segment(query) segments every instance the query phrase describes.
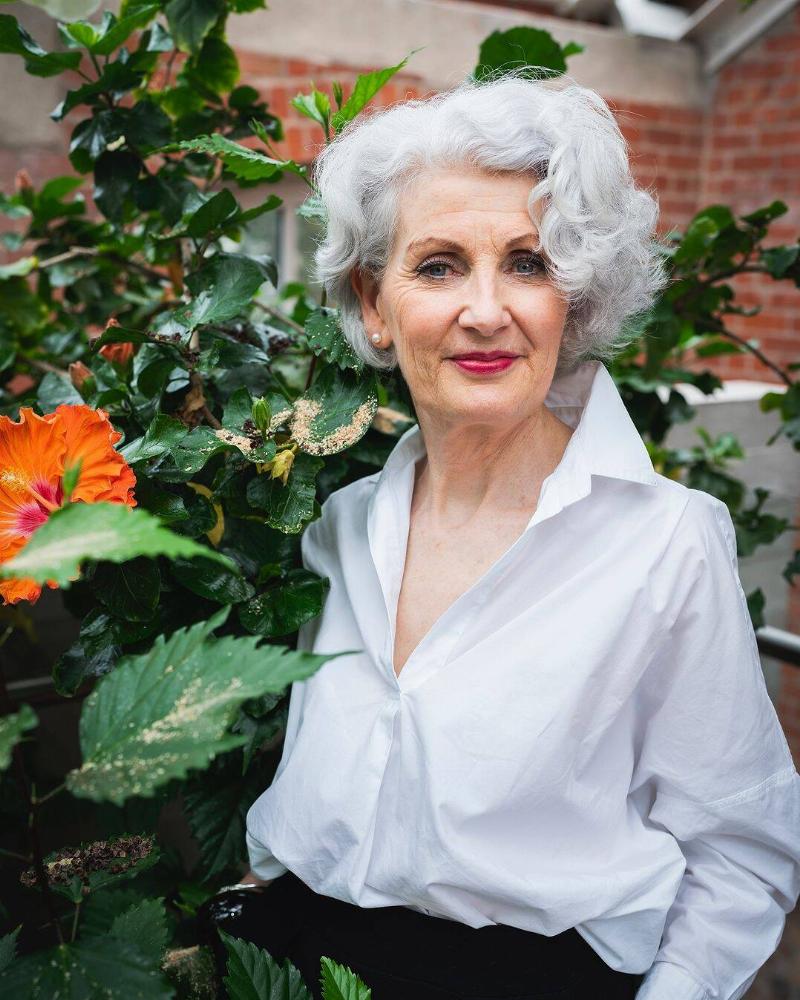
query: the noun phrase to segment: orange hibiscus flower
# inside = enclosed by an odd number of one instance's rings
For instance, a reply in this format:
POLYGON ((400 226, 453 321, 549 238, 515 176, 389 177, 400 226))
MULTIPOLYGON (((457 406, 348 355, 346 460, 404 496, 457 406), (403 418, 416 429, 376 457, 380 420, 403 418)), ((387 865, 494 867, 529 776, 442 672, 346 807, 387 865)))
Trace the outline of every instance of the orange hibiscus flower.
MULTIPOLYGON (((20 406, 18 422, 0 414, 0 563, 7 562, 22 549, 31 535, 64 501, 62 479, 65 470, 81 461, 80 474, 70 500, 90 503, 104 501, 124 503, 131 507, 137 506, 133 493, 136 481, 132 470, 113 446, 123 435, 110 424, 107 413, 101 409, 95 410, 83 404, 60 404, 52 414, 40 416, 30 407, 20 406)), ((35 602, 41 594, 41 585, 28 578, 0 580, 0 596, 5 604, 14 604, 22 600, 35 602)), ((56 588, 55 582, 47 580, 48 587, 56 588)))

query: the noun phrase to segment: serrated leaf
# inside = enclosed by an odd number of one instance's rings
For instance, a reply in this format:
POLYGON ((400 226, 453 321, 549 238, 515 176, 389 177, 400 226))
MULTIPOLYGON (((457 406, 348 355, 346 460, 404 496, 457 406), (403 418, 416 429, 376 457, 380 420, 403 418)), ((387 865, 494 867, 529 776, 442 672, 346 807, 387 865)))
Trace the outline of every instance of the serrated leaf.
POLYGON ((168 932, 163 897, 142 900, 114 918, 110 931, 111 936, 131 943, 157 967, 167 946, 168 932))
POLYGON ((340 109, 332 116, 331 124, 335 132, 339 132, 347 122, 355 118, 384 85, 400 70, 407 64, 409 58, 421 48, 417 48, 396 65, 364 74, 358 76, 352 92, 340 109))
POLYGON ((175 777, 184 777, 190 769, 205 767, 216 755, 243 744, 246 738, 226 732, 240 704, 249 698, 286 688, 292 681, 310 676, 331 656, 290 651, 285 646, 259 645, 256 637, 209 638, 211 632, 224 623, 231 609, 228 605, 206 621, 175 631, 168 640, 159 635, 149 653, 124 657, 113 672, 102 679, 84 703, 80 726, 80 738, 84 764, 67 775, 66 783, 71 793, 98 801, 110 801, 120 806, 130 796, 151 796, 157 788, 175 777))
MULTIPOLYGON (((238 178, 246 180, 270 180, 285 169, 302 172, 294 169, 297 165, 290 161, 275 160, 226 138, 219 134, 213 134, 182 141, 176 144, 174 148, 218 156, 229 170, 238 178)), ((166 147, 164 151, 168 151, 173 147, 166 147)))
POLYGON ((321 975, 322 995, 325 1000, 371 1000, 371 989, 347 966, 339 964, 327 956, 321 956, 321 975))
POLYGON ((201 854, 203 879, 207 880, 219 872, 235 867, 246 858, 246 814, 252 804, 271 779, 268 770, 274 770, 274 765, 253 767, 246 775, 242 770, 239 753, 217 758, 208 770, 194 780, 190 780, 180 791, 183 811, 201 854))
POLYGON ((302 978, 298 969, 285 957, 282 966, 265 950, 248 941, 234 937, 219 929, 218 931, 227 951, 227 975, 222 979, 230 1000, 272 1000, 277 997, 287 1000, 313 1000, 312 995, 302 978))
POLYGON ((18 712, 0 718, 0 771, 6 770, 10 765, 13 746, 20 741, 24 733, 38 725, 38 717, 29 704, 23 704, 18 712))
POLYGON ((216 560, 235 572, 237 567, 227 557, 188 538, 176 534, 163 526, 157 518, 140 508, 130 508, 125 504, 105 502, 91 503, 76 502, 53 511, 45 523, 40 526, 17 556, 0 566, 0 578, 29 577, 40 583, 53 579, 62 587, 67 587, 78 578, 80 564, 86 559, 101 560, 121 563, 139 556, 200 556, 216 560))
POLYGON ((0 973, 14 960, 16 948, 16 941, 22 925, 20 924, 11 932, 0 939, 0 973))
POLYGON ((315 455, 330 455, 344 450, 357 442, 369 429, 378 406, 377 385, 374 372, 360 376, 349 370, 341 370, 334 364, 328 364, 320 371, 312 386, 295 401, 289 424, 292 436, 304 452, 315 455))
POLYGON ((126 886, 100 890, 87 896, 81 907, 80 929, 82 938, 90 936, 101 936, 107 933, 115 918, 143 900, 142 893, 138 889, 126 886))
POLYGON ((28 955, 12 963, 0 977, 0 995, 20 1000, 84 1000, 101 996, 107 1000, 132 1000, 135 996, 154 1000, 170 1000, 175 994, 167 979, 135 945, 110 936, 96 937, 28 955))

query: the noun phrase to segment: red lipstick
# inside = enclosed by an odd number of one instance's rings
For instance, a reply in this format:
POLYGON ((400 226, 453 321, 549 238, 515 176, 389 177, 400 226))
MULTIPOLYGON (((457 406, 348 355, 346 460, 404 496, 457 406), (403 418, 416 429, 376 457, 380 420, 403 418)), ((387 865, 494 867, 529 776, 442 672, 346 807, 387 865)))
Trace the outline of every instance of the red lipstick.
POLYGON ((492 374, 504 370, 512 365, 518 355, 504 351, 492 351, 490 352, 468 352, 452 356, 452 360, 464 371, 477 374, 492 374))

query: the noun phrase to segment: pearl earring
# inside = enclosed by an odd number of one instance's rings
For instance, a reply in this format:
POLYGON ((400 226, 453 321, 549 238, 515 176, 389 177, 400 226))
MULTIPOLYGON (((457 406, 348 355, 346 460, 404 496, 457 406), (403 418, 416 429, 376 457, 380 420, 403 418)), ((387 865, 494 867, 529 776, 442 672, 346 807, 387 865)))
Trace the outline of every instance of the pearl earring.
POLYGON ((381 338, 381 334, 377 332, 376 332, 371 335, 371 340, 376 344, 380 342, 381 338))

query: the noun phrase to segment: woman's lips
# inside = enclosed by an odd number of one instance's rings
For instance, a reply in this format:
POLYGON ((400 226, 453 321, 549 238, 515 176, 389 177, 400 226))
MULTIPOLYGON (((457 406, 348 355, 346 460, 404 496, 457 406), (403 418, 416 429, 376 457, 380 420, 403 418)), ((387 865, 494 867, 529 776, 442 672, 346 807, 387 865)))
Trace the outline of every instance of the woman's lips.
POLYGON ((502 357, 487 361, 471 359, 451 358, 461 369, 472 373, 485 374, 490 374, 501 371, 509 367, 518 357, 502 357))

